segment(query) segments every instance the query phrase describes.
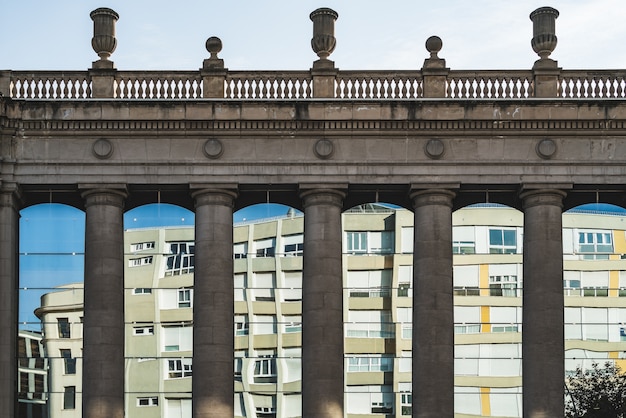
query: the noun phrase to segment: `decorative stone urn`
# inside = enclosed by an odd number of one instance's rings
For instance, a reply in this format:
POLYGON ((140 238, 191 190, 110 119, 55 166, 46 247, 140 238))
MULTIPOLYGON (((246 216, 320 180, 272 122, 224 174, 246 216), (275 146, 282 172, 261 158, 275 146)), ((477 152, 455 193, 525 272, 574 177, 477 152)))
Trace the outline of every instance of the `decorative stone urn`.
POLYGON ((557 37, 555 33, 555 21, 559 14, 558 10, 550 7, 542 7, 537 9, 530 14, 530 18, 533 23, 533 36, 531 43, 533 50, 539 55, 542 60, 548 58, 555 48, 557 44, 557 37))
POLYGON ((318 8, 310 14, 310 18, 313 22, 313 36, 311 40, 311 45, 313 50, 321 60, 326 60, 336 47, 336 39, 334 35, 334 24, 339 14, 330 8, 318 8))
POLYGON ((101 61, 108 61, 108 59, 115 50, 116 49, 117 41, 115 37, 115 22, 119 19, 119 15, 114 10, 107 8, 98 8, 90 13, 90 16, 94 23, 94 35, 91 42, 93 48, 100 58, 101 61))

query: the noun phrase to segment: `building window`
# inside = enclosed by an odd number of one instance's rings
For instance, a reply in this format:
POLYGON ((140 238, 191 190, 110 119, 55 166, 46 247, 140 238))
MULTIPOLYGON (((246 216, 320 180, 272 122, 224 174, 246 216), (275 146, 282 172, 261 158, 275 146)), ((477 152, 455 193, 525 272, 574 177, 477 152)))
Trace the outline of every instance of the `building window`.
POLYGON ((61 357, 64 361, 64 371, 66 375, 72 375, 76 374, 76 359, 72 358, 71 351, 70 349, 60 349, 60 353, 61 357))
POLYGON ((167 352, 176 351, 192 351, 192 340, 193 328, 190 326, 163 326, 162 330, 163 346, 163 351, 167 352))
POLYGON ((193 289, 184 288, 182 289, 178 289, 178 308, 188 308, 192 307, 192 303, 193 289))
POLYGON ((174 243, 168 243, 169 249, 169 254, 166 259, 166 265, 165 276, 169 276, 193 273, 194 269, 194 261, 195 245, 191 242, 176 242, 174 243))
POLYGON ((393 254, 394 250, 394 235, 393 231, 361 231, 357 232, 346 232, 346 250, 348 254, 356 255, 369 254, 393 254))
POLYGON ((132 293, 133 295, 137 295, 152 294, 152 289, 150 288, 134 288, 132 293))
POLYGON ((385 372, 393 370, 393 358, 388 356, 357 356, 348 358, 348 372, 385 372))
POLYGON ((167 360, 168 364, 168 371, 167 378, 172 379, 190 377, 192 376, 192 358, 185 358, 182 359, 167 360))
POLYGON ((368 246, 367 245, 367 232, 346 232, 347 246, 347 252, 350 254, 366 254, 368 246))
POLYGON ((133 327, 133 335, 139 336, 152 335, 154 334, 154 325, 150 325, 148 326, 133 327))
POLYGON ((472 324, 468 325, 456 325, 454 326, 454 330, 455 334, 471 334, 480 333, 480 324, 472 324))
POLYGON ((146 257, 130 259, 129 262, 129 267, 137 267, 152 264, 153 260, 153 256, 148 256, 146 257))
POLYGON ((243 336, 248 335, 249 325, 248 320, 248 316, 246 315, 235 315, 235 324, 234 322, 235 330, 235 336, 243 336))
POLYGON ((275 257, 275 238, 270 238, 266 239, 254 241, 254 245, 256 253, 256 257, 275 257))
POLYGON ((284 321, 284 333, 302 332, 302 319, 301 315, 283 315, 284 321))
POLYGON ((515 229, 489 229, 489 250, 490 254, 515 254, 517 251, 517 237, 515 229))
POLYGON ((274 291, 276 286, 275 273, 254 273, 253 277, 252 290, 252 294, 255 301, 275 301, 275 296, 274 291))
POLYGON ((58 332, 59 338, 71 338, 70 325, 68 318, 59 318, 57 319, 58 323, 58 332))
POLYGON ((475 254, 475 242, 471 241, 453 241, 453 253, 456 254, 475 254))
POLYGON ((412 393, 408 393, 404 392, 406 393, 401 393, 401 413, 404 417, 404 415, 411 416, 412 414, 412 393))
POLYGON ((69 410, 70 409, 75 409, 75 386, 66 386, 64 388, 63 405, 63 409, 69 410))
POLYGON ((497 275, 493 276, 489 276, 490 296, 494 296, 517 297, 517 276, 513 275, 497 275))
POLYGON ((362 338, 394 338, 395 334, 394 330, 395 328, 391 320, 391 312, 379 310, 350 310, 348 313, 348 323, 345 324, 347 337, 362 338))
POLYGON ((155 248, 155 242, 153 241, 148 241, 150 242, 135 243, 131 244, 130 247, 130 251, 133 252, 142 251, 155 248))
POLYGON ((284 256, 302 256, 304 247, 303 240, 303 234, 297 234, 295 235, 284 236, 282 237, 284 248, 284 256))
MULTIPOLYGON (((581 279, 568 279, 564 278, 563 283, 565 296, 581 296, 581 279)), ((564 277, 565 275, 569 272, 564 272, 564 277)))
POLYGON ((137 398, 137 406, 139 407, 158 406, 158 397, 139 397, 141 398, 137 398))
POLYGON ((247 246, 248 246, 246 242, 242 243, 237 243, 233 245, 233 253, 234 259, 246 259, 247 257, 247 246))
POLYGON ((243 350, 237 350, 239 351, 235 351, 234 366, 234 376, 235 380, 240 381, 242 381, 242 377, 243 361, 246 356, 247 358, 247 351, 243 350))
POLYGON ((257 407, 255 408, 256 412, 256 417, 259 418, 276 418, 276 409, 273 407, 257 407))
POLYGON ((609 255, 613 253, 613 249, 612 236, 611 232, 601 231, 584 231, 578 233, 578 251, 583 255, 583 259, 594 260, 609 260, 609 255))
POLYGON ((347 272, 347 285, 350 297, 389 297, 391 292, 392 274, 392 269, 384 269, 382 270, 351 270, 347 272))
POLYGON ((277 379, 277 366, 275 356, 270 358, 261 358, 256 360, 254 370, 254 383, 276 383, 277 379))

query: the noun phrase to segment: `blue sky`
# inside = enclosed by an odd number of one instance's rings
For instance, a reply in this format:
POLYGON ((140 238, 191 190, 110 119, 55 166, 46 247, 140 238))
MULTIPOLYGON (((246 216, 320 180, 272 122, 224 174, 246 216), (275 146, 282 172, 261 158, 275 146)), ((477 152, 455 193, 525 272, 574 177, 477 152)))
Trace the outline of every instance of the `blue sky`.
POLYGON ((94 27, 88 13, 99 7, 112 7, 120 16, 117 26, 118 47, 112 58, 119 70, 162 69, 198 69, 208 54, 203 46, 209 36, 220 36, 224 45, 221 55, 228 68, 234 70, 257 69, 308 69, 316 58, 310 47, 312 28, 308 13, 319 7, 331 7, 340 14, 336 26, 337 47, 331 57, 340 69, 405 69, 420 68, 426 55, 423 42, 431 35, 439 35, 445 42, 441 54, 452 69, 471 69, 530 68, 537 57, 530 47, 533 27, 528 15, 538 7, 551 6, 561 11, 556 26, 559 43, 552 57, 565 69, 596 68, 626 68, 626 47, 621 40, 626 39, 626 10, 623 0, 472 0, 390 0, 384 3, 377 0, 233 0, 225 1, 195 0, 54 0, 3 0, 2 5, 2 24, 0 28, 0 69, 29 70, 53 69, 86 70, 97 57, 89 45, 94 27))

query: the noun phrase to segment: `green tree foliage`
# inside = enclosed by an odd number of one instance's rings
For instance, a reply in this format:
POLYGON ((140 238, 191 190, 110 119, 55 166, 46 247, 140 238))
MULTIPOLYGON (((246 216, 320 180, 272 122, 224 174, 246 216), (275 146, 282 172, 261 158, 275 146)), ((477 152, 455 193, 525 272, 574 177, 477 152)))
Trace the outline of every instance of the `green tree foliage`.
POLYGON ((573 375, 566 378, 566 395, 565 418, 626 418, 626 374, 622 373, 619 367, 608 361, 602 368, 598 363, 593 363, 591 368, 584 371, 579 367, 573 375))

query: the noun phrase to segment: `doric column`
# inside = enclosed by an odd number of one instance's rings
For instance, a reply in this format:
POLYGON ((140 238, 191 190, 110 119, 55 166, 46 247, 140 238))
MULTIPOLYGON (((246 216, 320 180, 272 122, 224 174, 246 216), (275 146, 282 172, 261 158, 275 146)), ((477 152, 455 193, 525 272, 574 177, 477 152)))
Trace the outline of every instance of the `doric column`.
POLYGON ((560 190, 530 190, 521 194, 524 212, 523 267, 523 312, 522 347, 523 369, 523 405, 524 417, 533 418, 543 418, 563 416, 564 406, 564 311, 563 278, 562 213, 562 203, 565 193, 560 190))
POLYGON ((0 334, 3 338, 0 338, 0 416, 7 417, 17 416, 16 412, 17 368, 16 348, 17 344, 18 300, 18 254, 19 200, 15 187, 3 187, 0 191, 0 334))
POLYGON ((342 298, 342 235, 341 216, 344 193, 334 189, 309 189, 301 193, 304 206, 304 239, 302 317, 302 417, 307 418, 342 418, 344 403, 343 317, 342 298))
POLYGON ((83 418, 124 418, 124 282, 123 241, 123 224, 124 202, 127 195, 124 187, 108 186, 81 188, 86 210, 85 241, 84 310, 83 349, 83 418))
POLYGON ((195 256, 193 317, 194 321, 193 336, 193 359, 192 398, 193 418, 213 418, 232 417, 234 413, 234 314, 233 213, 234 201, 237 195, 232 189, 210 188, 201 188, 191 194, 195 200, 195 256))
POLYGON ((411 196, 414 209, 414 256, 413 260, 414 276, 413 305, 413 340, 412 344, 413 356, 413 383, 412 387, 413 401, 413 417, 428 418, 450 418, 454 416, 454 335, 452 245, 452 205, 455 193, 449 190, 439 189, 414 191, 411 196))

